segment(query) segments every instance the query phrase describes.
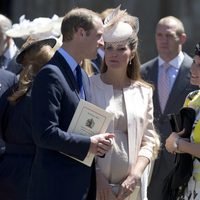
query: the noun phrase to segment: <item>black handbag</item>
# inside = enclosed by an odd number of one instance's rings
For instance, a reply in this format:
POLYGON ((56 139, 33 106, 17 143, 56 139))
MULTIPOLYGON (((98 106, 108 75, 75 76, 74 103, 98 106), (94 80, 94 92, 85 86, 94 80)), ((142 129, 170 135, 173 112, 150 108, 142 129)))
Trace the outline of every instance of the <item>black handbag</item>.
MULTIPOLYGON (((192 155, 185 153, 179 153, 181 154, 176 154, 175 161, 175 166, 164 180, 164 186, 163 190, 164 200, 176 200, 179 198, 183 198, 185 188, 186 188, 190 178, 192 176, 193 166, 193 159, 192 155)), ((195 116, 196 114, 194 109, 187 107, 183 107, 178 114, 170 114, 168 115, 170 122, 172 131, 175 132, 180 132, 184 127, 185 131, 185 132, 181 137, 189 139, 192 131, 193 124, 195 120, 195 116)))

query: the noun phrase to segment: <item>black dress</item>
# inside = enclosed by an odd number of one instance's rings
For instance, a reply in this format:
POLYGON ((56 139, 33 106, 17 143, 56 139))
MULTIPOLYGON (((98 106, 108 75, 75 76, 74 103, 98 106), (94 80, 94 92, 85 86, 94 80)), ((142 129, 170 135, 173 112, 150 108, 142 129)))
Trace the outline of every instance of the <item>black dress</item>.
POLYGON ((6 148, 5 153, 0 156, 0 200, 27 200, 27 190, 30 177, 31 169, 35 151, 35 147, 33 143, 31 129, 31 104, 30 91, 23 97, 14 105, 12 105, 8 102, 7 98, 11 93, 12 89, 10 89, 1 97, 0 102, 0 133, 1 137, 5 143, 6 148))

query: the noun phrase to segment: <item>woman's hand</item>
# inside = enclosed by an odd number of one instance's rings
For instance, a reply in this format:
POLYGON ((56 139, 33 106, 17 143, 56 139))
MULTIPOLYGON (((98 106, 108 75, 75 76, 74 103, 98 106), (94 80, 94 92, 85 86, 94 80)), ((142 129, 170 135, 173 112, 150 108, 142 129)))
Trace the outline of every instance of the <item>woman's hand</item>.
POLYGON ((116 200, 116 196, 114 195, 112 191, 112 187, 110 186, 108 181, 104 176, 99 169, 96 170, 97 184, 97 200, 116 200))
POLYGON ((171 154, 178 153, 182 153, 178 150, 179 142, 180 138, 181 140, 180 135, 182 135, 184 132, 184 130, 180 131, 182 132, 175 133, 177 132, 172 132, 168 138, 166 140, 165 146, 168 152, 173 153, 171 154))
POLYGON ((129 196, 134 190, 136 186, 140 181, 141 177, 140 177, 136 175, 132 174, 133 175, 129 175, 123 183, 121 184, 121 188, 117 196, 117 200, 123 200, 129 196))
POLYGON ((138 156, 137 161, 135 165, 132 165, 131 171, 127 178, 125 180, 121 185, 121 189, 118 194, 117 196, 117 200, 123 200, 131 194, 135 189, 136 185, 141 185, 141 178, 144 171, 146 167, 149 163, 150 162, 149 159, 143 156, 138 156))

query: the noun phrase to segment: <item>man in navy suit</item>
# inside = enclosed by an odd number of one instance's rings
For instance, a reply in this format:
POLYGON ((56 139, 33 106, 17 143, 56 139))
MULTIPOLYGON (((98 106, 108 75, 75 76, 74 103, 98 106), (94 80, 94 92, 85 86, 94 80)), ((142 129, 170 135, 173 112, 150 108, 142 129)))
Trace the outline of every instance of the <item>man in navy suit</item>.
MULTIPOLYGON (((182 46, 186 41, 186 35, 183 24, 180 20, 175 17, 171 16, 167 16, 159 20, 156 29, 156 34, 155 34, 157 50, 159 55, 155 58, 142 65, 141 69, 142 77, 147 81, 154 85, 155 88, 153 97, 154 109, 154 119, 155 125, 160 136, 162 144, 165 144, 165 141, 171 132, 170 121, 169 123, 168 114, 171 113, 178 113, 180 109, 183 105, 185 98, 189 92, 199 88, 190 84, 190 67, 192 63, 192 58, 182 51, 182 46), (166 75, 167 80, 166 89, 161 88, 161 84, 163 86, 163 79, 162 73, 165 71, 166 75), (166 97, 166 90, 169 91, 166 97), (168 67, 165 69, 167 63, 168 67)), ((158 158, 155 162, 153 171, 150 183, 148 189, 148 200, 163 200, 167 199, 163 196, 163 189, 165 186, 165 179, 174 166, 174 161, 175 155, 168 153, 163 145, 161 149, 160 154, 158 158)))
POLYGON ((67 154, 76 158, 82 160, 86 157, 88 153, 92 153, 98 156, 102 156, 110 149, 111 145, 109 141, 114 135, 109 133, 101 134, 89 137, 67 132, 68 127, 71 121, 80 99, 81 98, 88 100, 90 99, 88 78, 82 70, 82 83, 83 87, 78 87, 76 71, 76 67, 84 58, 95 59, 99 45, 103 45, 102 35, 103 31, 103 25, 101 20, 98 15, 90 10, 81 8, 77 8, 72 10, 66 14, 62 22, 61 29, 63 37, 63 45, 58 50, 50 61, 41 70, 36 77, 33 85, 32 94, 32 115, 33 137, 37 147, 36 154, 32 169, 32 177, 30 182, 29 195, 29 200, 81 200, 85 199, 89 200, 96 199, 95 174, 94 163, 89 167, 65 155, 67 154))
POLYGON ((1 69, 0 70, 0 98, 1 96, 6 90, 17 82, 17 80, 16 75, 8 71, 1 69))

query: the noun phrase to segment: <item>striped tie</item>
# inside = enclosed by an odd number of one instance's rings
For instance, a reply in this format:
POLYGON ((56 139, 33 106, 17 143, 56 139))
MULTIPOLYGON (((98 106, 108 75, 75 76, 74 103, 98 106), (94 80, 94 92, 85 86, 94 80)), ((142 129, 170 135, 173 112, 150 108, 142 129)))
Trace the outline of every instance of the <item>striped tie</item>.
POLYGON ((168 63, 164 63, 161 67, 160 77, 158 85, 158 89, 160 105, 162 111, 163 113, 168 99, 170 90, 169 85, 169 81, 168 70, 170 66, 168 63))

